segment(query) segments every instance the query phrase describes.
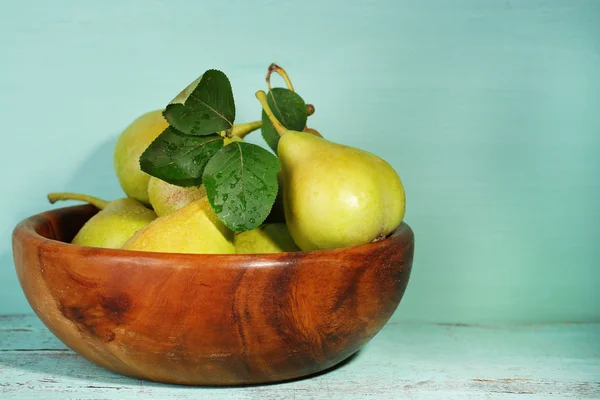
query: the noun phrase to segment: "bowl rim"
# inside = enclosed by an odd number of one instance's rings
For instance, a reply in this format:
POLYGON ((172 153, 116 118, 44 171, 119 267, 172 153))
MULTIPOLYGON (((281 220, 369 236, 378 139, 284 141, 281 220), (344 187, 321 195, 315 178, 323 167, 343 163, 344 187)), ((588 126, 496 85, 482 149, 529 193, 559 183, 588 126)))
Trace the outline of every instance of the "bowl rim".
POLYGON ((109 258, 129 258, 171 261, 184 259, 188 261, 209 261, 213 260, 217 263, 227 260, 229 265, 250 261, 260 267, 260 261, 265 262, 266 266, 272 266, 274 262, 285 262, 285 259, 293 259, 311 256, 323 257, 369 253, 385 249, 394 244, 407 243, 409 247, 414 245, 414 234, 411 227, 403 220, 399 226, 389 235, 384 239, 369 243, 341 248, 324 249, 305 251, 273 253, 239 254, 211 254, 160 252, 104 248, 77 245, 44 236, 38 232, 40 226, 45 223, 52 225, 52 219, 58 215, 66 215, 77 211, 84 212, 86 208, 92 208, 98 210, 93 206, 85 204, 51 209, 28 217, 20 221, 15 227, 12 234, 13 242, 22 242, 29 241, 36 247, 47 251, 71 253, 75 252, 87 253, 91 256, 99 256, 109 258))

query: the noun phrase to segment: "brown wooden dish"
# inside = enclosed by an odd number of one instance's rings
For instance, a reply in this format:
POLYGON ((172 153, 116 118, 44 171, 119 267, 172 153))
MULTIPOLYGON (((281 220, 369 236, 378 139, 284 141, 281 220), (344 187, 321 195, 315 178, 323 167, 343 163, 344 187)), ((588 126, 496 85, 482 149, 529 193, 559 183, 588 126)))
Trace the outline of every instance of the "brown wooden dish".
POLYGON ((68 243, 85 221, 98 211, 87 205, 52 210, 26 219, 15 228, 13 235, 13 252, 19 280, 29 303, 46 326, 69 347, 96 364, 125 375, 162 382, 195 385, 234 385, 282 381, 322 371, 346 359, 372 338, 386 323, 398 306, 409 280, 414 248, 414 238, 411 229, 404 223, 387 239, 371 244, 335 250, 257 255, 206 255, 154 253, 82 247, 68 243))

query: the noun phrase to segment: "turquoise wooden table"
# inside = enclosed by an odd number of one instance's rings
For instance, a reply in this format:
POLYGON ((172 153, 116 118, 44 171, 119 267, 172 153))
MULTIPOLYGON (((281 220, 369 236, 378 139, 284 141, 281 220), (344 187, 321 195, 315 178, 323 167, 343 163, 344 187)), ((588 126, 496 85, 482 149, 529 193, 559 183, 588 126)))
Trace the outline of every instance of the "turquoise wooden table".
POLYGON ((285 383, 237 388, 203 388, 166 385, 124 377, 95 366, 68 349, 49 332, 34 315, 0 316, 0 399, 198 399, 327 399, 478 399, 600 399, 600 324, 488 325, 418 324, 391 322, 361 351, 338 367, 312 377, 285 383))

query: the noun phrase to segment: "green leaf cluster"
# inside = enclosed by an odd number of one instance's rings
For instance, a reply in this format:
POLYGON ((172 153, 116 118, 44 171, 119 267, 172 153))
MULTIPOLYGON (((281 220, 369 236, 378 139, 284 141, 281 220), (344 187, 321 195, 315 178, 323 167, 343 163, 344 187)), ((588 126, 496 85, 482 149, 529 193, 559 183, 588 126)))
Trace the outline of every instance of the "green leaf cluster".
MULTIPOLYGON (((231 139, 236 112, 232 88, 229 80, 223 72, 212 69, 207 71, 186 88, 167 105, 163 113, 170 126, 162 132, 140 157, 140 167, 144 172, 170 183, 183 187, 205 185, 208 199, 217 216, 231 229, 238 232, 253 229, 261 225, 270 213, 278 193, 277 175, 280 168, 279 160, 274 154, 257 145, 237 140, 228 140, 229 144, 225 145, 226 138, 231 139)), ((276 116, 286 128, 300 131, 305 128, 308 115, 305 102, 299 95, 289 89, 273 88, 268 95, 268 101, 276 116)), ((261 131, 267 144, 276 152, 279 136, 263 111, 261 131)))

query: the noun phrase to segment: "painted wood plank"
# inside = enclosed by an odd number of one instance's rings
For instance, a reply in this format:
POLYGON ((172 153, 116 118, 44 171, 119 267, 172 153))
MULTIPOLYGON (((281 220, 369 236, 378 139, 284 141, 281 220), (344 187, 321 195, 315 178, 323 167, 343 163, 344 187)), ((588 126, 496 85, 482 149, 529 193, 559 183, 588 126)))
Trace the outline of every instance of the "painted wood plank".
POLYGON ((568 324, 501 326, 475 326, 431 324, 390 323, 353 358, 339 367, 313 377, 280 384, 235 388, 196 388, 168 385, 127 378, 97 367, 70 351, 47 331, 34 315, 0 317, 0 398, 91 399, 189 399, 193 398, 228 399, 347 399, 351 400, 368 398, 379 399, 559 399, 574 398, 593 399, 600 398, 600 324, 568 324))
POLYGON ((64 351, 68 350, 66 346, 48 331, 44 325, 33 315, 13 315, 9 316, 0 316, 0 351, 4 352, 9 351, 17 351, 21 350, 28 351, 51 351, 53 350, 64 351))

